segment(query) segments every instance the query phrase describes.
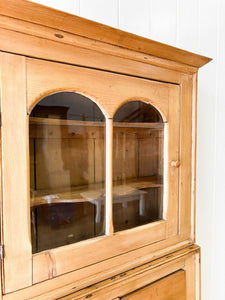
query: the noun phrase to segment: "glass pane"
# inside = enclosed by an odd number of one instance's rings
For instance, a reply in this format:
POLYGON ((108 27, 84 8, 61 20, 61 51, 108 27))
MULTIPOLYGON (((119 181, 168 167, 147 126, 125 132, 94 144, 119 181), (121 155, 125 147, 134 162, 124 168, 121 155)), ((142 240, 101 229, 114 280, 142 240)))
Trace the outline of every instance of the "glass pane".
POLYGON ((113 150, 113 212, 114 230, 115 232, 131 228, 142 225, 162 219, 163 205, 163 139, 164 125, 161 116, 157 110, 149 104, 139 101, 133 101, 125 104, 117 111, 114 117, 113 150))
POLYGON ((30 156, 30 188, 31 210, 31 226, 33 253, 92 238, 104 234, 104 217, 105 191, 104 175, 105 169, 104 165, 105 157, 105 120, 104 116, 96 104, 82 95, 70 92, 61 92, 46 97, 37 104, 30 115, 29 122, 30 156))

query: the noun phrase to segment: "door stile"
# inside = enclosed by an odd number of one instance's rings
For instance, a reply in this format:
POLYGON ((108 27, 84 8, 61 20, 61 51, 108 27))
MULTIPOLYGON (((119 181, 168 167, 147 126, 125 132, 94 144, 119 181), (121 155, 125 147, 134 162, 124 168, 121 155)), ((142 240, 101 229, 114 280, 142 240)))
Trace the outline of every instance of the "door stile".
POLYGON ((32 284, 32 257, 30 235, 30 210, 28 201, 29 197, 29 174, 28 159, 29 155, 28 148, 28 121, 26 99, 26 61, 25 57, 1 52, 1 99, 2 121, 2 174, 3 208, 3 240, 5 252, 5 256, 3 264, 4 274, 4 279, 3 292, 8 293, 28 286, 32 284))

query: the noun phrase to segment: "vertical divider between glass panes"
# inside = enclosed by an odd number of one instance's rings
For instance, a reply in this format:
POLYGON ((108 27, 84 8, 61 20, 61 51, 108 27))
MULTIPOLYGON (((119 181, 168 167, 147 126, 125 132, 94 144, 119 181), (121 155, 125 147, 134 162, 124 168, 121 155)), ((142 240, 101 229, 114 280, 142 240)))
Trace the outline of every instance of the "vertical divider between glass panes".
POLYGON ((105 184, 106 195, 105 214, 105 233, 108 237, 114 233, 113 222, 113 208, 112 210, 113 202, 113 179, 112 181, 113 173, 113 120, 109 118, 106 118, 106 128, 105 132, 106 138, 106 154, 105 158, 106 160, 106 164, 105 166, 106 170, 105 175, 106 173, 105 184))

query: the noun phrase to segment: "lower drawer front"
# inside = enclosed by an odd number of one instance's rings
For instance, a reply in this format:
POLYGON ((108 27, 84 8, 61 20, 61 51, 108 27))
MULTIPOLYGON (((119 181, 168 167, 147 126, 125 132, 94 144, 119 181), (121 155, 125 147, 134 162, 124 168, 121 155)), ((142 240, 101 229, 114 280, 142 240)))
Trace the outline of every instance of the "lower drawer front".
POLYGON ((125 300, 135 300, 139 299, 148 300, 152 299, 157 300, 186 300, 186 280, 185 271, 181 270, 173 274, 165 277, 164 278, 131 293, 118 299, 125 300))

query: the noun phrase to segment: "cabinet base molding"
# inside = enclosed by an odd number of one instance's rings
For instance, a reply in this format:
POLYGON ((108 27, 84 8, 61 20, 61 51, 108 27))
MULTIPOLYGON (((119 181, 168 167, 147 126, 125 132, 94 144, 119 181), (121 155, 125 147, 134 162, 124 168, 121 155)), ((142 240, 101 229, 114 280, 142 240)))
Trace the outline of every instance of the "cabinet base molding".
POLYGON ((200 300, 200 248, 196 245, 191 245, 187 247, 173 252, 162 257, 139 266, 120 273, 91 285, 85 287, 75 292, 73 291, 77 289, 75 281, 73 286, 68 284, 60 288, 56 285, 54 290, 47 292, 43 291, 43 295, 39 292, 37 296, 30 295, 29 289, 23 291, 22 296, 20 291, 3 296, 3 300, 10 299, 24 299, 47 300, 59 299, 64 300, 83 300, 87 299, 104 300, 125 300, 140 299, 169 300, 200 300))

